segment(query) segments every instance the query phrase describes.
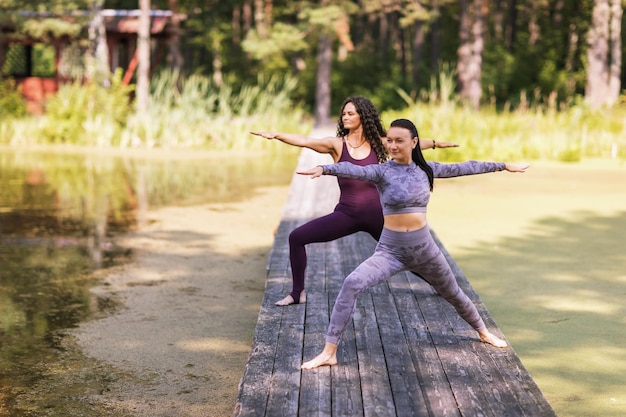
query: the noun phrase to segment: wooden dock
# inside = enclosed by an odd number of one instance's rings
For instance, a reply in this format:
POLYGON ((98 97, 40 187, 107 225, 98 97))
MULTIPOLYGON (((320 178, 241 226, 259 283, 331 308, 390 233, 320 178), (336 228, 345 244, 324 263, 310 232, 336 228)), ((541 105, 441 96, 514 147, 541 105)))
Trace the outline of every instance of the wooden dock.
MULTIPOLYGON (((356 266, 373 253, 376 242, 367 234, 360 233, 331 242, 307 245, 308 265, 306 277, 307 304, 275 307, 274 302, 290 292, 291 274, 288 257, 288 234, 298 225, 332 211, 339 195, 335 177, 309 178, 295 174, 268 262, 266 288, 259 314, 251 352, 240 385, 234 417, 258 416, 281 417, 363 416, 400 417, 418 416, 449 417, 557 416, 512 348, 498 349, 480 342, 475 331, 424 281, 409 273, 396 274, 388 281, 361 294, 353 320, 339 344, 337 365, 306 371, 300 371, 301 362, 314 357, 323 346, 331 309, 343 280, 356 266)), ((452 258, 438 240, 462 288, 475 303, 491 331, 503 338, 484 305, 452 258)), ((299 168, 308 168, 318 164, 332 162, 327 155, 319 155, 309 150, 303 150, 298 163, 299 168)))

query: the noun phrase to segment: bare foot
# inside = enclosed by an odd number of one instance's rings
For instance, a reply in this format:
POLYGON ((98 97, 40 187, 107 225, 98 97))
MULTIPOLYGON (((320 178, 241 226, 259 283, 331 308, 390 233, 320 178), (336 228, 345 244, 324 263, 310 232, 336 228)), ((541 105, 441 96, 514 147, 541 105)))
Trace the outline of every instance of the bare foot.
MULTIPOLYGON (((286 297, 276 302, 275 303, 276 306, 287 306, 292 304, 296 304, 294 299, 291 295, 287 295, 286 297)), ((301 304, 306 303, 306 295, 304 291, 302 291, 300 295, 299 303, 297 304, 301 304)))
POLYGON ((480 333, 480 338, 482 342, 493 345, 494 346, 499 348, 503 348, 507 346, 507 342, 502 339, 501 339, 490 332, 486 330, 484 332, 480 333))
POLYGON ((330 354, 322 352, 312 360, 305 362, 301 365, 301 369, 305 369, 308 370, 316 368, 322 366, 331 366, 337 364, 336 354, 330 354))

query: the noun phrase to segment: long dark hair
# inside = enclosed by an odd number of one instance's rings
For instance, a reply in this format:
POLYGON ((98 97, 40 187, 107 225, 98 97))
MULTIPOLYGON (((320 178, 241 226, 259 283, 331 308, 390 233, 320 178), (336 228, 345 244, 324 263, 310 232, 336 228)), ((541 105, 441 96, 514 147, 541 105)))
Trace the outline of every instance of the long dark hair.
POLYGON ((429 166, 423 156, 420 146, 418 131, 413 122, 407 119, 395 119, 390 125, 390 127, 400 127, 408 130, 411 132, 412 138, 417 138, 418 140, 417 146, 412 150, 412 159, 427 175, 429 181, 430 187, 430 191, 434 190, 433 189, 434 177, 432 168, 429 166))
POLYGON ((382 122, 379 113, 371 101, 365 97, 361 96, 353 96, 345 99, 341 107, 337 125, 337 137, 342 137, 348 134, 349 130, 344 127, 342 120, 342 114, 345 108, 348 103, 353 103, 360 117, 365 137, 376 154, 379 163, 383 163, 388 159, 388 155, 386 149, 383 144, 381 138, 386 136, 386 132, 382 125, 382 122))

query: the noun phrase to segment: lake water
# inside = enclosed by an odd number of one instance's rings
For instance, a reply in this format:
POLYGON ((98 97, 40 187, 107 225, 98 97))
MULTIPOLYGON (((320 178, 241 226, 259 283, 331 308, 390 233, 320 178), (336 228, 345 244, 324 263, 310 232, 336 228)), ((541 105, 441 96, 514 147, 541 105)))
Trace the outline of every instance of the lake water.
POLYGON ((148 209, 169 205, 184 205, 241 200, 253 193, 256 187, 289 184, 297 161, 297 151, 242 157, 238 154, 213 155, 193 153, 126 157, 105 155, 97 153, 82 154, 74 153, 9 151, 0 153, 0 415, 20 416, 37 415, 13 407, 14 397, 42 380, 42 363, 49 367, 61 347, 63 330, 75 327, 82 321, 106 312, 116 306, 92 295, 89 289, 98 283, 98 276, 108 268, 132 260, 132 252, 115 244, 115 237, 133 230, 142 224, 148 209))

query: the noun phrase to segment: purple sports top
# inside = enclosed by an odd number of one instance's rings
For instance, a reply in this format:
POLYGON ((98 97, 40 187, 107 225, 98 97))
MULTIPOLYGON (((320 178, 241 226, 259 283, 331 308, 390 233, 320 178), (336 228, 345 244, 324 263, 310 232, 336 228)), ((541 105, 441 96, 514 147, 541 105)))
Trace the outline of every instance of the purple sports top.
MULTIPOLYGON (((346 162, 340 162, 330 165, 322 165, 324 175, 332 175, 342 178, 352 178, 371 182, 377 187, 382 208, 383 215, 419 212, 426 212, 430 196, 430 186, 426 173, 412 161, 408 164, 398 164, 392 160, 382 164, 375 164, 364 166, 359 166, 346 162)), ((473 160, 460 163, 448 164, 433 162, 427 162, 432 169, 435 178, 446 178, 500 171, 505 169, 505 163, 474 161, 473 160)))
MULTIPOLYGON (((356 213, 365 210, 369 211, 373 209, 380 211, 380 199, 376 185, 370 182, 360 180, 346 177, 337 177, 339 187, 341 191, 338 204, 351 212, 356 213)), ((338 162, 344 162, 359 166, 378 165, 378 160, 373 148, 365 159, 354 159, 349 153, 344 138, 343 140, 342 152, 338 162)))

